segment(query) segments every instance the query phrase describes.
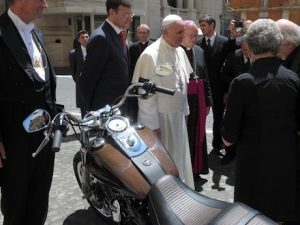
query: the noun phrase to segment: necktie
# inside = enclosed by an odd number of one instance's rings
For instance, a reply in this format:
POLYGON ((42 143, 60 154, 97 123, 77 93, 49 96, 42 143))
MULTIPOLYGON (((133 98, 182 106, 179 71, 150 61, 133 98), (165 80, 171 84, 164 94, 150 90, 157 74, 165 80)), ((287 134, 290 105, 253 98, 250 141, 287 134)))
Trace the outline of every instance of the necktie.
POLYGON ((212 47, 211 44, 211 40, 209 39, 207 39, 207 46, 209 51, 210 51, 212 47))
POLYGON ((247 57, 247 60, 245 65, 246 65, 247 70, 248 70, 252 67, 251 66, 250 58, 247 57))
POLYGON ((121 45, 124 50, 126 49, 126 33, 123 31, 122 30, 119 34, 120 39, 121 41, 121 45))

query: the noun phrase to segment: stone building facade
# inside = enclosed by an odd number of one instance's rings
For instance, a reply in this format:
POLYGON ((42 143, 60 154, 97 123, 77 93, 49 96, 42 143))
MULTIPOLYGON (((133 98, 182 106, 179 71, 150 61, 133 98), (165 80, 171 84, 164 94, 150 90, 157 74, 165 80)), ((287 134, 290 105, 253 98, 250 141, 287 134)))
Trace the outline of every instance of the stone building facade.
MULTIPOLYGON (((68 59, 68 53, 73 47, 73 42, 79 30, 84 29, 90 32, 101 24, 105 20, 106 16, 105 0, 47 0, 48 5, 48 9, 44 11, 43 18, 36 21, 37 26, 44 33, 48 52, 55 68, 57 68, 57 73, 61 73, 61 68, 68 68, 69 64, 68 59)), ((135 40, 135 31, 137 26, 142 23, 148 24, 151 30, 151 38, 156 39, 161 35, 161 22, 164 17, 170 13, 179 15, 185 19, 191 19, 197 22, 200 17, 205 14, 211 14, 217 19, 217 31, 221 30, 219 20, 222 13, 223 5, 223 1, 213 0, 131 0, 133 5, 134 19, 128 38, 133 41, 135 40)), ((6 10, 5 0, 0 1, 0 11, 3 12, 6 10)))
POLYGON ((270 18, 276 20, 283 18, 288 19, 300 25, 300 0, 229 0, 225 3, 227 3, 227 9, 235 14, 237 18, 239 18, 242 20, 250 19, 251 20, 255 20, 259 18, 270 18))

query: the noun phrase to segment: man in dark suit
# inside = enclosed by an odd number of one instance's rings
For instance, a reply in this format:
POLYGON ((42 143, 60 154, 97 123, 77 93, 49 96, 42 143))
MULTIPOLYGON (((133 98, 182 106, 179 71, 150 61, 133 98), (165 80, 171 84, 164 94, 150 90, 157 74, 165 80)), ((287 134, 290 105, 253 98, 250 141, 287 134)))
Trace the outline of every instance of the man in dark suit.
POLYGON ((88 32, 84 30, 80 30, 77 35, 77 39, 80 44, 77 47, 70 51, 69 56, 69 62, 72 75, 73 79, 76 84, 76 106, 81 109, 81 113, 82 117, 85 115, 85 111, 82 107, 82 102, 81 104, 80 96, 77 83, 79 77, 82 71, 86 55, 86 47, 88 42, 89 36, 88 32))
POLYGON ((32 156, 44 138, 43 131, 27 134, 22 126, 23 120, 31 113, 38 108, 47 110, 53 116, 55 112, 55 90, 56 86, 54 73, 45 50, 42 35, 35 27, 32 21, 40 17, 43 10, 48 7, 47 1, 25 0, 9 0, 9 10, 0 16, 0 103, 1 107, 0 114, 0 151, 1 197, 1 208, 4 218, 4 225, 20 225, 29 224, 40 225, 44 224, 47 216, 49 193, 52 180, 54 161, 54 154, 48 146, 34 158, 32 156))
POLYGON ((184 36, 181 47, 183 48, 187 55, 194 73, 190 74, 188 88, 188 100, 190 111, 187 124, 192 164, 196 191, 199 188, 196 182, 200 180, 200 173, 207 174, 208 172, 207 146, 205 129, 206 125, 206 117, 212 105, 211 94, 208 78, 204 55, 204 51, 197 45, 198 28, 194 21, 190 20, 185 20, 185 29, 184 36))
MULTIPOLYGON (((147 24, 142 24, 137 27, 137 31, 138 41, 133 43, 129 48, 130 66, 130 80, 132 80, 132 78, 137 60, 143 51, 152 43, 154 42, 149 39, 150 34, 150 30, 147 24)), ((138 105, 137 100, 136 98, 133 98, 129 99, 129 112, 130 118, 132 121, 136 121, 137 119, 138 105)))
POLYGON ((212 93, 213 107, 212 105, 213 117, 213 139, 212 143, 213 151, 211 152, 219 154, 219 152, 223 147, 222 139, 220 133, 221 125, 225 106, 223 100, 225 89, 224 84, 220 76, 220 72, 223 64, 227 58, 228 54, 232 49, 230 40, 224 36, 215 33, 215 28, 216 22, 214 18, 210 15, 206 15, 199 19, 200 28, 203 34, 203 36, 199 38, 198 44, 204 51, 204 55, 206 63, 210 85, 212 93))
POLYGON ((87 46, 87 54, 83 70, 78 81, 79 91, 84 103, 82 106, 84 109, 89 111, 98 109, 108 104, 112 105, 119 96, 123 95, 130 82, 129 79, 129 66, 128 51, 124 35, 132 20, 133 15, 130 2, 127 0, 106 0, 106 7, 108 15, 104 23, 91 34, 89 42, 87 46))
MULTIPOLYGON (((227 101, 227 97, 231 81, 240 74, 248 72, 250 70, 252 63, 250 57, 250 51, 248 46, 244 38, 244 36, 240 37, 240 42, 241 48, 234 51, 229 54, 227 59, 222 69, 221 76, 223 80, 225 85, 224 102, 226 105, 227 101)), ((235 156, 236 152, 235 148, 235 145, 225 147, 225 154, 221 160, 221 164, 225 165, 229 163, 235 156)))

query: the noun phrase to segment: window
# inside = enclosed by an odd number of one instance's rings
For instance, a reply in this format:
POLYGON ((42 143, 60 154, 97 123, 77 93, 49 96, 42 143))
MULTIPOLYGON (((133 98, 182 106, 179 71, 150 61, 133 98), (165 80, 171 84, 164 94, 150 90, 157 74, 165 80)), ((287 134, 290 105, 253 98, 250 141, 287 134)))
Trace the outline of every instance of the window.
POLYGON ((177 7, 176 0, 169 0, 167 1, 169 6, 176 8, 177 7))
POLYGON ((268 7, 268 0, 261 0, 260 3, 261 7, 268 7))

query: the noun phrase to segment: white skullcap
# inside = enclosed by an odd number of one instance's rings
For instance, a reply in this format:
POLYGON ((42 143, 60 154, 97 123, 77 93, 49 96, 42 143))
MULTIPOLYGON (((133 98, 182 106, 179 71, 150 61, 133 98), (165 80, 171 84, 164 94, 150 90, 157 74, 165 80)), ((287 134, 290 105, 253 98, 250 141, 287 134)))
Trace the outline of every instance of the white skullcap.
POLYGON ((162 24, 163 28, 164 27, 173 23, 180 21, 182 21, 182 18, 180 16, 173 14, 171 14, 167 16, 163 19, 162 24))

